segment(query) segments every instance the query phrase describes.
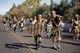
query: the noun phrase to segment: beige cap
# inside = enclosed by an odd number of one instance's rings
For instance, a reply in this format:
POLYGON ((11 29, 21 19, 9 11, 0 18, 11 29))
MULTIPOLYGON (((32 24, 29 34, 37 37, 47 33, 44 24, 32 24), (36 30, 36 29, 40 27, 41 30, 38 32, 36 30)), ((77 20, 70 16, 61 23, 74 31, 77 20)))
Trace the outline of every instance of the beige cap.
POLYGON ((51 12, 55 14, 57 12, 53 11, 51 12))
POLYGON ((77 13, 76 16, 77 17, 78 17, 77 13))
POLYGON ((41 14, 37 16, 43 16, 41 14))

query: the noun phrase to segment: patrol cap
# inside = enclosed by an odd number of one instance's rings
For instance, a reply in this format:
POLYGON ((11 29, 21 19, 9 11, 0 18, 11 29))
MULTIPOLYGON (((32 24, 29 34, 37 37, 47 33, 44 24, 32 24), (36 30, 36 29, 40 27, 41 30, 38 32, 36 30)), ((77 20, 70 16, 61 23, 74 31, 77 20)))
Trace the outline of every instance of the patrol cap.
POLYGON ((56 13, 53 9, 52 14, 56 14, 56 13))
POLYGON ((76 17, 78 17, 78 14, 76 14, 76 17))
POLYGON ((37 15, 41 17, 42 15, 41 14, 37 15))

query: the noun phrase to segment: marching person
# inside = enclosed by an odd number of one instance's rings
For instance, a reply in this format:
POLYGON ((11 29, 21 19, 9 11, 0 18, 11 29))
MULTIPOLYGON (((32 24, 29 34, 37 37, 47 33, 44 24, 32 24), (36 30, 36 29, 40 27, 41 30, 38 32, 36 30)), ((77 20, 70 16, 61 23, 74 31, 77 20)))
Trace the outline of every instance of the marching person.
POLYGON ((79 40, 79 25, 78 14, 74 19, 72 24, 73 26, 73 30, 74 34, 73 38, 75 41, 75 39, 79 40))
POLYGON ((50 31, 51 32, 53 27, 51 21, 48 21, 47 24, 47 37, 48 39, 50 35, 50 31))
POLYGON ((11 29, 12 21, 12 17, 10 15, 9 20, 9 26, 11 29))
POLYGON ((36 32, 34 36, 35 46, 36 44, 36 48, 37 50, 40 46, 42 40, 41 36, 42 28, 42 23, 41 25, 42 19, 42 15, 38 15, 38 18, 36 22, 35 21, 35 26, 36 32))
POLYGON ((23 18, 24 17, 22 17, 19 22, 19 28, 22 33, 25 23, 23 22, 25 22, 23 18))
POLYGON ((41 35, 37 33, 38 34, 34 35, 34 40, 36 48, 37 49, 42 46, 40 46, 42 40, 41 35))
POLYGON ((37 31, 36 32, 36 27, 37 17, 35 16, 33 16, 32 27, 32 35, 35 35, 37 31))
POLYGON ((44 29, 43 30, 44 26, 43 22, 44 24, 44 18, 43 20, 42 15, 38 15, 38 19, 37 17, 38 21, 37 19, 38 29, 38 33, 41 34, 42 33, 44 29))
POLYGON ((15 33, 16 31, 16 29, 18 21, 16 17, 17 16, 14 16, 12 21, 13 23, 13 27, 15 33))
POLYGON ((51 15, 49 12, 47 22, 46 23, 46 27, 47 37, 48 39, 52 30, 52 22, 50 21, 51 15))
POLYGON ((60 20, 61 16, 57 15, 55 11, 52 11, 51 16, 51 20, 53 28, 51 34, 52 32, 53 37, 52 35, 53 39, 52 37, 53 45, 54 49, 57 49, 56 45, 55 45, 58 40, 58 46, 57 44, 58 48, 62 48, 60 46, 61 35, 60 37, 60 20))
POLYGON ((3 20, 4 32, 6 30, 6 26, 7 22, 5 18, 3 20))

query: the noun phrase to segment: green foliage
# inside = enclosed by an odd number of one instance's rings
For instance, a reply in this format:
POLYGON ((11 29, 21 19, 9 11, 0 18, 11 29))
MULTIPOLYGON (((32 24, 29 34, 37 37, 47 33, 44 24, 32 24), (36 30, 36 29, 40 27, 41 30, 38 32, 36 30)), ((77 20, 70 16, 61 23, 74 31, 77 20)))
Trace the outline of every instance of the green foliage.
POLYGON ((64 16, 67 12, 67 11, 69 8, 68 1, 66 0, 61 0, 60 5, 57 5, 55 8, 55 9, 57 12, 57 14, 64 16))
POLYGON ((50 6, 45 3, 42 5, 40 3, 41 0, 24 0, 26 1, 21 4, 17 6, 14 4, 13 5, 9 12, 10 15, 14 15, 19 17, 24 16, 26 16, 28 18, 33 16, 34 15, 42 14, 44 18, 47 18, 49 13, 50 13, 51 10, 55 10, 57 14, 61 15, 65 17, 64 20, 65 20, 68 19, 66 20, 73 18, 76 14, 80 15, 80 4, 79 5, 78 7, 78 3, 80 3, 80 1, 80 0, 71 0, 70 4, 69 2, 68 4, 68 0, 61 0, 60 4, 52 2, 51 1, 51 5, 50 6), (74 6, 74 4, 75 4, 75 5, 74 6))
POLYGON ((19 11, 15 4, 14 3, 11 9, 10 8, 9 14, 12 15, 17 16, 19 13, 19 11))
POLYGON ((25 2, 24 2, 20 5, 16 6, 14 3, 13 5, 9 12, 10 15, 21 17, 19 16, 26 16, 27 18, 31 17, 34 12, 35 12, 35 9, 39 7, 40 5, 40 0, 25 0, 25 2), (33 9, 34 9, 34 10, 33 10, 33 9))
POLYGON ((44 18, 45 17, 46 18, 47 17, 49 12, 50 12, 49 7, 45 2, 42 6, 40 6, 36 12, 36 15, 42 14, 44 18))

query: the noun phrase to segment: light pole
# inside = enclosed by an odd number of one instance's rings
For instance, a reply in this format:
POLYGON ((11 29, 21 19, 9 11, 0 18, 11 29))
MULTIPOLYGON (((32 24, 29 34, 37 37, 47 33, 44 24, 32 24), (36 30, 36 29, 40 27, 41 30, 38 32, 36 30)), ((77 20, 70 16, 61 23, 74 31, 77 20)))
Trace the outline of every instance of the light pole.
POLYGON ((52 1, 54 0, 50 0, 50 13, 52 10, 52 1))

